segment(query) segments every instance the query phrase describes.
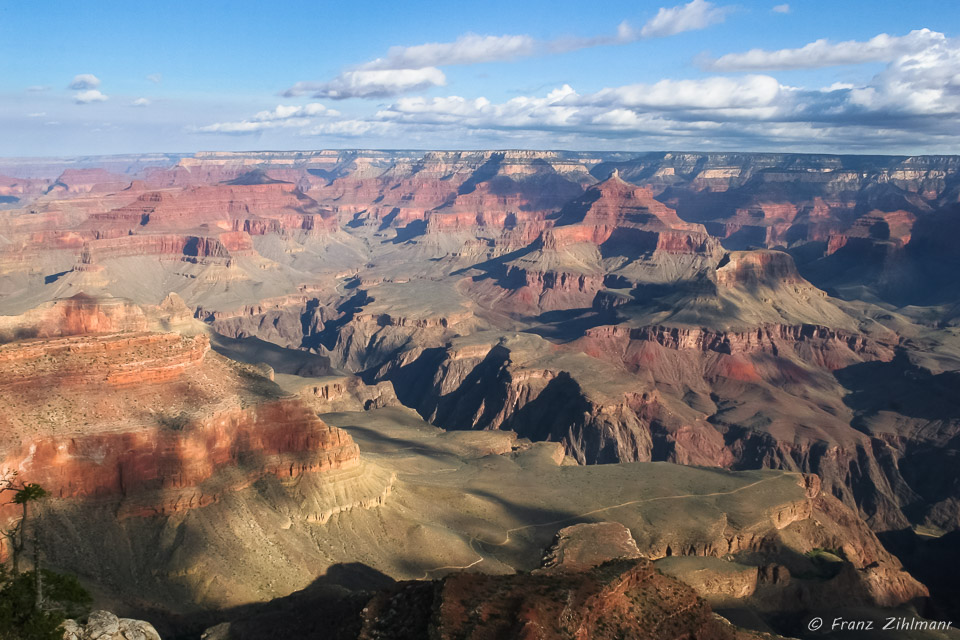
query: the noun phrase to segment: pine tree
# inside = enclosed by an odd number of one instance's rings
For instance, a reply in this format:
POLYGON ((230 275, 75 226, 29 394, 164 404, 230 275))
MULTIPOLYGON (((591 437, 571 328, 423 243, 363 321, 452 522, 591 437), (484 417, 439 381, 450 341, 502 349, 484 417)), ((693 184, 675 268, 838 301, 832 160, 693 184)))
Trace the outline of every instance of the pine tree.
MULTIPOLYGON (((49 493, 38 484, 27 483, 15 493, 13 502, 22 506, 22 516, 19 528, 19 550, 22 551, 28 526, 29 504, 41 500, 49 493)), ((41 554, 39 530, 39 522, 35 522, 33 527, 34 549, 35 600, 34 605, 36 609, 40 609, 43 601, 43 582, 40 561, 41 554)))

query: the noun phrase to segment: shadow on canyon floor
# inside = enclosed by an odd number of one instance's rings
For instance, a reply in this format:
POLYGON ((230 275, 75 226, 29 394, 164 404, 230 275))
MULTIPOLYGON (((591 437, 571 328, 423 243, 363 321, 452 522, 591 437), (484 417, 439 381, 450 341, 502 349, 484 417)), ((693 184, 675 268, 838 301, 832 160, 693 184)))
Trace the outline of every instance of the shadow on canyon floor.
POLYGON ((898 556, 907 571, 929 588, 931 596, 927 607, 922 612, 928 619, 960 621, 960 532, 954 531, 937 538, 933 538, 917 534, 911 529, 879 533, 878 537, 888 550, 898 556))
POLYGON ((892 411, 909 417, 930 420, 937 420, 950 415, 960 415, 960 401, 955 391, 960 385, 960 373, 951 371, 935 374, 911 363, 905 351, 900 351, 891 362, 878 361, 855 364, 835 372, 836 379, 851 392, 844 399, 845 404, 858 413, 874 413, 880 411, 892 411))
POLYGON ((533 318, 526 319, 534 325, 525 332, 536 334, 551 341, 568 342, 582 337, 587 330, 604 325, 615 324, 617 320, 616 313, 612 311, 602 311, 598 312, 592 309, 573 309, 547 312, 533 318))
POLYGON ((230 620, 230 640, 264 640, 298 638, 323 638, 333 640, 354 639, 360 630, 360 613, 375 591, 391 586, 396 582, 385 574, 359 562, 333 564, 325 574, 319 577, 307 587, 288 596, 261 603, 253 603, 218 611, 200 612, 191 615, 175 616, 158 612, 145 612, 144 617, 153 623, 163 638, 175 640, 196 640, 206 629, 230 620))

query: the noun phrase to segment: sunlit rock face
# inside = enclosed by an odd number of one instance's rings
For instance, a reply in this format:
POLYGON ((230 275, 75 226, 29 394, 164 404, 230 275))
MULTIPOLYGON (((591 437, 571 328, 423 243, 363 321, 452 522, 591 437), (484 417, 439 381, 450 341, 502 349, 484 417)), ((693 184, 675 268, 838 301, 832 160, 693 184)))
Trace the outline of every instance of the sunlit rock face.
POLYGON ((41 484, 54 497, 79 500, 117 500, 124 515, 165 514, 216 502, 226 492, 240 490, 268 474, 282 479, 357 466, 358 450, 346 433, 325 424, 298 399, 284 397, 253 369, 247 370, 211 352, 207 336, 150 331, 150 321, 140 307, 118 299, 99 299, 80 295, 29 312, 18 318, 4 318, 12 334, 36 336, 0 344, 0 385, 4 389, 0 419, 4 426, 2 468, 16 470, 23 481, 41 484))
MULTIPOLYGON (((927 487, 919 472, 928 454, 950 441, 957 423, 947 407, 935 416, 892 413, 880 396, 863 402, 877 373, 892 380, 902 368, 946 383, 952 369, 941 356, 893 358, 899 349, 943 348, 941 338, 923 335, 931 322, 952 323, 957 289, 949 276, 955 256, 956 157, 870 158, 781 154, 701 153, 608 154, 530 151, 320 151, 297 153, 200 153, 160 166, 153 160, 124 175, 115 167, 52 167, 40 181, 4 181, 13 201, 0 212, 0 270, 6 282, 5 313, 19 314, 45 300, 106 293, 155 305, 172 289, 214 329, 233 339, 261 338, 284 348, 310 351, 312 355, 281 366, 281 373, 372 374, 386 366, 406 366, 412 348, 434 349, 479 331, 552 331, 572 348, 643 378, 624 399, 608 404, 616 417, 600 425, 592 408, 575 428, 541 412, 534 433, 568 442, 569 450, 580 461, 652 458, 740 466, 773 466, 821 473, 836 493, 881 529, 905 525, 904 506, 920 501, 923 521, 956 527, 956 508, 943 487, 927 487), (945 316, 912 320, 855 304, 945 304, 945 316), (667 433, 659 442, 636 424, 667 433)), ((521 424, 512 416, 538 393, 497 382, 521 398, 504 409, 489 395, 479 415, 458 415, 464 426, 521 424)), ((553 369, 588 388, 590 374, 553 369)), ((447 372, 448 383, 426 387, 448 390, 460 374, 447 372)))
MULTIPOLYGON (((304 587, 334 565, 361 557, 391 578, 439 577, 438 567, 478 567, 494 573, 526 568, 567 521, 514 555, 477 561, 479 532, 534 525, 539 507, 484 509, 488 501, 518 499, 546 469, 576 469, 608 479, 628 465, 710 470, 718 479, 763 469, 818 478, 823 490, 801 498, 783 488, 760 529, 727 528, 655 538, 638 525, 628 527, 642 554, 655 560, 762 553, 764 562, 736 566, 674 563, 677 576, 703 571, 696 588, 744 599, 777 587, 777 607, 855 592, 862 603, 891 605, 924 595, 871 536, 916 528, 935 535, 960 528, 955 459, 960 410, 954 397, 958 374, 956 216, 960 162, 956 157, 874 157, 717 153, 589 153, 526 151, 347 151, 206 153, 177 157, 53 164, 36 179, 0 177, 0 462, 51 489, 49 517, 63 552, 50 560, 86 576, 107 577, 73 520, 120 548, 112 570, 173 608, 190 601, 212 609, 276 597, 304 587), (814 590, 794 578, 814 569, 789 554, 844 546, 848 567, 814 590), (384 436, 394 423, 440 426, 457 447, 424 448, 423 432, 384 436), (521 481, 463 489, 475 474, 514 468, 521 481), (461 509, 476 509, 477 520, 461 520, 461 509), (502 525, 496 517, 516 511, 516 521, 502 525), (386 465, 395 448, 408 457, 386 465)), ((567 531, 569 554, 587 545, 567 531)), ((576 490, 603 494, 594 484, 576 490)))

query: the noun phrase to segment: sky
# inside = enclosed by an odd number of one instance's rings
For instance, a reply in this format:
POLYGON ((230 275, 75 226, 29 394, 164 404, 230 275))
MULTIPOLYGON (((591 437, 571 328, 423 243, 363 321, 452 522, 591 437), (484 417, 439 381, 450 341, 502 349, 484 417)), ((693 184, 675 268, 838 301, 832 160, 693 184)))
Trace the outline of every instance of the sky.
POLYGON ((715 150, 917 154, 960 152, 960 14, 953 0, 793 0, 584 2, 525 0, 471 2, 282 1, 50 2, 0 0, 0 157, 75 156, 128 153, 352 148, 425 149, 715 150))

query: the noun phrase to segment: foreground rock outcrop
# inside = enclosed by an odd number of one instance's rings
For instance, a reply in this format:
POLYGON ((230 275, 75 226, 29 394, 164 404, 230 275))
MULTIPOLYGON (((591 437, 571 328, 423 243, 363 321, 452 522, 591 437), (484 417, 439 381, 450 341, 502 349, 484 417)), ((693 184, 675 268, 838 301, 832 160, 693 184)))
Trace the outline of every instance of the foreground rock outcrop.
POLYGON ((108 611, 98 610, 89 614, 86 622, 82 624, 72 619, 64 622, 62 626, 64 631, 63 640, 161 640, 160 636, 151 624, 145 621, 126 618, 119 618, 108 611))
POLYGON ((523 638, 548 640, 555 638, 599 639, 627 637, 653 640, 668 637, 685 637, 695 639, 747 638, 749 634, 740 634, 718 621, 692 589, 659 573, 648 560, 613 561, 583 572, 559 572, 504 576, 465 574, 450 576, 436 583, 405 584, 373 599, 364 609, 360 639, 425 637, 450 638, 523 638))

